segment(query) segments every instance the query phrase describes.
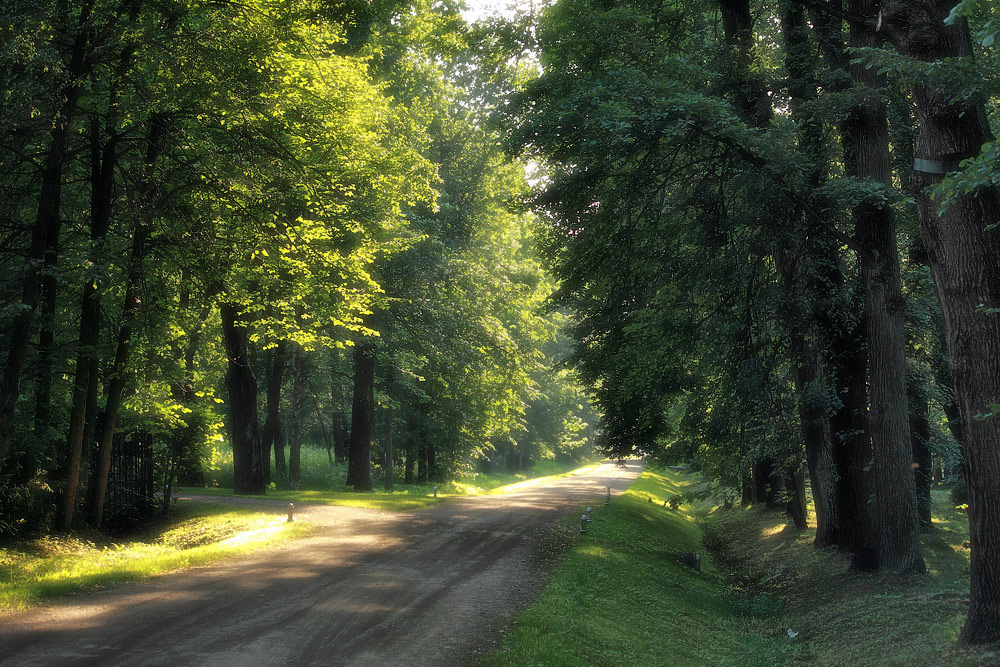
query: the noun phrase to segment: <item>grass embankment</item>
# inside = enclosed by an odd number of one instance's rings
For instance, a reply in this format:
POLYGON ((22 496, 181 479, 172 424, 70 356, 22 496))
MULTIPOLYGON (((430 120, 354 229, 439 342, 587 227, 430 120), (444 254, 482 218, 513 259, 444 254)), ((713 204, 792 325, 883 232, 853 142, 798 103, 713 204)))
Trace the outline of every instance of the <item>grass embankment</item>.
MULTIPOLYGON (((518 473, 473 473, 453 481, 437 483, 438 497, 434 497, 434 483, 406 484, 396 481, 392 492, 383 490, 383 480, 378 470, 373 474, 374 492, 359 494, 346 485, 346 465, 330 465, 325 450, 303 447, 302 456, 300 488, 294 492, 287 489, 287 476, 280 473, 274 473, 273 487, 267 491, 267 498, 285 501, 403 511, 418 509, 439 503, 447 497, 477 495, 500 492, 529 480, 554 479, 584 471, 591 466, 547 460, 536 462, 531 470, 518 473)), ((225 496, 232 495, 233 478, 231 452, 218 453, 206 475, 206 487, 179 487, 176 492, 225 496)))
POLYGON ((78 537, 46 537, 22 543, 12 548, 0 548, 0 613, 25 608, 43 599, 83 590, 142 579, 170 570, 202 564, 219 559, 249 552, 307 534, 311 529, 306 523, 286 523, 283 517, 254 512, 238 511, 201 504, 190 504, 176 510, 168 521, 149 528, 146 534, 113 543, 97 543, 78 537))
POLYGON ((1000 665, 1000 651, 987 649, 963 650, 954 645, 967 610, 969 575, 968 518, 950 502, 946 490, 934 491, 934 528, 922 534, 927 574, 902 576, 850 573, 848 559, 837 551, 813 549, 814 531, 797 532, 789 528, 782 512, 758 509, 696 509, 683 505, 675 512, 661 508, 664 501, 691 483, 678 475, 646 473, 608 508, 598 506, 589 534, 581 536, 538 601, 522 614, 501 651, 489 658, 492 665, 700 665, 704 664, 929 665, 1000 665), (703 575, 698 575, 676 562, 678 552, 704 552, 703 575))
MULTIPOLYGON (((927 574, 911 576, 895 576, 849 573, 847 558, 831 550, 816 551, 812 546, 813 530, 800 533, 787 528, 782 513, 764 510, 718 510, 709 525, 709 542, 720 552, 718 562, 732 573, 731 583, 753 609, 770 609, 777 620, 798 632, 798 658, 816 665, 949 665, 1000 664, 1000 652, 966 651, 954 646, 967 610, 969 578, 968 518, 949 501, 947 490, 935 490, 934 494, 934 528, 922 535, 927 574)), ((764 619, 754 622, 761 626, 773 625, 774 621, 764 619)))
POLYGON ((781 625, 762 628, 741 614, 729 595, 722 574, 704 553, 697 509, 683 504, 676 510, 664 509, 663 502, 684 491, 691 482, 673 473, 644 472, 626 493, 614 498, 610 506, 596 505, 589 529, 571 549, 540 598, 519 617, 502 650, 489 658, 492 665, 771 665, 787 661, 797 649, 781 625), (701 575, 678 561, 680 553, 703 553, 701 575))

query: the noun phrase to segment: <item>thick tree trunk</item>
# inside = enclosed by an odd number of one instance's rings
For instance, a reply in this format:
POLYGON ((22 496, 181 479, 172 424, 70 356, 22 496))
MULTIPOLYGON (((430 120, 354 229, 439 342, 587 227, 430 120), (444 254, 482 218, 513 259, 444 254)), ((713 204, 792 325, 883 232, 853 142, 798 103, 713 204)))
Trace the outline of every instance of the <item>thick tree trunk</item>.
POLYGON ((267 383, 266 388, 266 416, 262 434, 262 454, 264 462, 264 469, 265 485, 270 483, 270 470, 271 450, 277 439, 277 434, 280 428, 280 398, 287 346, 287 342, 282 340, 266 352, 267 383))
MULTIPOLYGON (((1000 417, 982 418, 1000 399, 1000 317, 988 311, 1000 307, 1000 236, 990 226, 1000 219, 1000 194, 994 186, 958 195, 943 215, 938 214, 939 203, 929 197, 945 172, 954 168, 960 159, 978 154, 982 145, 992 140, 982 102, 953 102, 953 93, 922 85, 913 90, 920 124, 914 178, 922 236, 942 307, 951 370, 960 415, 968 489, 971 553, 970 609, 959 639, 964 644, 1000 643, 1000 513, 996 496, 1000 485, 1000 417)), ((883 11, 885 24, 904 55, 927 62, 968 55, 971 51, 968 29, 962 20, 951 26, 944 23, 954 3, 947 0, 910 0, 891 4, 883 11)))
POLYGON ((301 478, 301 450, 302 428, 305 393, 305 352, 301 345, 295 344, 293 351, 293 377, 291 425, 291 435, 289 451, 288 470, 289 488, 296 491, 299 487, 301 478))
MULTIPOLYGON (((892 210, 883 202, 862 202, 853 210, 865 298, 869 363, 869 430, 874 454, 871 469, 872 487, 874 491, 877 569, 900 573, 923 572, 915 487, 913 480, 907 404, 904 322, 904 303, 899 272, 899 258, 892 210)), ((851 153, 847 154, 848 171, 861 180, 891 188, 887 117, 884 102, 873 92, 853 108, 845 128, 850 137, 851 153)), ((866 25, 852 21, 849 44, 854 48, 880 46, 880 41, 866 25)), ((884 84, 875 69, 852 63, 851 72, 854 81, 875 91, 884 84)), ((853 15, 873 18, 878 14, 879 0, 850 0, 849 7, 853 15)))
MULTIPOLYGON (((351 429, 349 445, 349 458, 347 483, 359 491, 372 491, 371 470, 371 445, 374 415, 374 388, 376 353, 375 342, 368 337, 362 337, 355 345, 354 359, 355 365, 351 429)), ((371 322, 366 322, 366 326, 371 326, 371 322)))
POLYGON ((257 382, 250 366, 248 350, 248 329, 238 305, 224 302, 220 307, 223 335, 228 364, 226 383, 229 397, 230 423, 234 465, 234 492, 240 494, 264 494, 263 459, 260 444, 257 409, 257 382))

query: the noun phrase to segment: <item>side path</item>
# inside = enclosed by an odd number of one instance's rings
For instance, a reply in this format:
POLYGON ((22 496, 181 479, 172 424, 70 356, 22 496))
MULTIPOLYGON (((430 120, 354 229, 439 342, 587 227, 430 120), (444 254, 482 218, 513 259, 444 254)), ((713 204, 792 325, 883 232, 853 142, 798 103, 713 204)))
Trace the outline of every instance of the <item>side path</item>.
POLYGON ((297 513, 320 525, 315 536, 293 542, 285 547, 112 590, 68 598, 47 606, 0 619, 0 665, 257 665, 445 665, 475 663, 476 655, 494 648, 502 629, 540 588, 543 574, 554 564, 553 526, 563 515, 585 503, 600 503, 607 484, 615 494, 625 489, 641 470, 634 460, 623 469, 609 462, 587 473, 553 481, 544 486, 528 485, 506 494, 449 501, 431 509, 407 514, 351 508, 310 506, 297 513))

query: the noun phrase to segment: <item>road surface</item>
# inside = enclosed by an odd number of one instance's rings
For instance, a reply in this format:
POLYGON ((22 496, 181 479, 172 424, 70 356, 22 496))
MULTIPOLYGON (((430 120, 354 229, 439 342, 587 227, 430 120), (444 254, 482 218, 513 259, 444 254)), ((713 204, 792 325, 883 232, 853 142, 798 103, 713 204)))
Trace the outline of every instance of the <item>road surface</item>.
MULTIPOLYGON (((608 462, 586 473, 539 484, 528 483, 508 493, 450 500, 432 508, 405 513, 322 506, 301 507, 296 515, 319 525, 315 535, 265 551, 98 592, 68 597, 36 609, 0 617, 0 664, 24 666, 90 665, 199 666, 334 665, 470 665, 497 647, 503 631, 524 604, 538 592, 561 550, 557 520, 589 503, 599 513, 606 484, 616 493, 623 491, 641 470, 634 460, 623 469, 608 462)), ((287 505, 266 500, 246 499, 281 513, 287 505)))

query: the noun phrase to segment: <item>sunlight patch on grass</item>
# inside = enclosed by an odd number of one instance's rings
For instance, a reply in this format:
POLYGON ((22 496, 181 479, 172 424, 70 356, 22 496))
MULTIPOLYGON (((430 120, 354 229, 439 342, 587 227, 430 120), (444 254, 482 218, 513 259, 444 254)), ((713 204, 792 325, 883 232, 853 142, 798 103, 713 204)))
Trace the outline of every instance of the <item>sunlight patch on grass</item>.
MULTIPOLYGON (((387 491, 380 487, 381 481, 377 475, 373 478, 376 486, 372 492, 360 493, 344 485, 347 470, 343 465, 330 466, 323 451, 303 449, 303 471, 302 489, 294 491, 282 489, 283 477, 275 476, 277 488, 268 490, 264 497, 277 500, 395 511, 411 511, 435 505, 450 497, 463 497, 505 492, 542 484, 594 469, 600 464, 580 465, 571 462, 538 461, 531 470, 517 473, 474 473, 456 480, 436 483, 396 484, 394 491, 387 491), (304 473, 307 467, 312 471, 308 476, 304 473), (434 486, 439 489, 434 497, 434 486)), ((216 462, 222 468, 209 476, 207 487, 178 487, 175 492, 198 495, 232 496, 231 455, 216 462)))
POLYGON ((75 537, 47 537, 25 543, 19 549, 0 549, 0 612, 24 608, 46 598, 145 578, 174 569, 203 564, 223 558, 246 553, 308 534, 313 529, 308 523, 288 523, 270 514, 234 510, 221 512, 216 508, 187 506, 184 513, 202 513, 206 515, 186 519, 160 534, 100 545, 75 537))

